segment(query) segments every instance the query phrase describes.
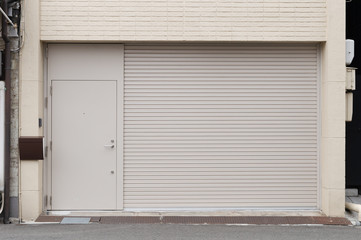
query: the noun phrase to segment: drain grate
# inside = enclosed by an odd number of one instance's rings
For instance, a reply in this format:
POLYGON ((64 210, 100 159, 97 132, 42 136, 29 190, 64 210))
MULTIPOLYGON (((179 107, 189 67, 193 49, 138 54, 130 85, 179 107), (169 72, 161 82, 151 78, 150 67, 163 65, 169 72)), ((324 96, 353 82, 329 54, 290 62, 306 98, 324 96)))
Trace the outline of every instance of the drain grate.
POLYGON ((115 216, 113 217, 109 216, 107 217, 101 217, 100 222, 102 224, 152 224, 161 223, 161 221, 160 217, 144 216, 115 216))
POLYGON ((334 225, 352 225, 346 218, 318 217, 300 217, 260 216, 214 216, 210 217, 204 216, 168 216, 158 217, 122 216, 116 217, 101 217, 100 223, 105 224, 174 224, 242 224, 265 225, 286 225, 311 224, 334 225))

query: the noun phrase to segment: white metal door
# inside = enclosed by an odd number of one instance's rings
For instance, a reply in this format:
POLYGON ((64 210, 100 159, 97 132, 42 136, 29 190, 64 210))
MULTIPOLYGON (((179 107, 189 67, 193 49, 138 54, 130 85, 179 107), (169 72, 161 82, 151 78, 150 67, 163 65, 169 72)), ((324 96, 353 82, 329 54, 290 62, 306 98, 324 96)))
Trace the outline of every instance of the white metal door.
POLYGON ((141 45, 125 45, 125 137, 124 208, 137 208, 159 209, 174 208, 293 208, 316 209, 318 205, 318 52, 316 44, 201 44, 185 45, 166 44, 141 45))
POLYGON ((65 209, 88 210, 96 210, 116 209, 116 105, 116 81, 52 81, 52 182, 53 210, 65 209))
POLYGON ((47 144, 50 148, 46 163, 48 171, 46 175, 46 191, 45 195, 49 197, 48 209, 57 210, 119 210, 123 208, 123 61, 123 52, 124 46, 120 44, 48 44, 48 97, 49 101, 48 132, 47 144))

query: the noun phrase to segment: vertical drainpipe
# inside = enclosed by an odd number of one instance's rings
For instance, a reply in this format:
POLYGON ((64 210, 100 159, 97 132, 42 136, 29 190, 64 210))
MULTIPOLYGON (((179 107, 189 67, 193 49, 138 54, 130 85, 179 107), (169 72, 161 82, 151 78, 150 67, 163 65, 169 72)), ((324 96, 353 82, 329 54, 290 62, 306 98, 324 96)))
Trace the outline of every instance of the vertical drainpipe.
MULTIPOLYGON (((5 92, 5 159, 4 157, 5 163, 5 188, 4 190, 5 196, 3 200, 4 202, 4 223, 7 224, 9 223, 10 213, 10 194, 9 196, 10 191, 9 186, 10 188, 10 108, 11 104, 10 100, 11 86, 11 54, 10 43, 7 32, 8 28, 8 23, 4 16, 2 16, 2 37, 5 43, 4 58, 4 78, 6 91, 5 92)), ((8 14, 7 0, 2 0, 1 6, 4 12, 8 14)))

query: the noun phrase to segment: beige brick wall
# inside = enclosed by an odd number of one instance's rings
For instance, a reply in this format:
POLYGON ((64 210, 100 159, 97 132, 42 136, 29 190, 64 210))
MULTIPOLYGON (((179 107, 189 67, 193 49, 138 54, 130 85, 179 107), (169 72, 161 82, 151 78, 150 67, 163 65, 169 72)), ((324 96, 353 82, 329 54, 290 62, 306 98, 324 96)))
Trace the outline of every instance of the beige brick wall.
POLYGON ((201 40, 212 41, 326 41, 326 0, 194 0, 64 0, 41 0, 41 19, 40 26, 41 40, 48 41, 54 40, 73 41, 99 41, 168 40, 180 41, 184 40, 193 41, 201 40))

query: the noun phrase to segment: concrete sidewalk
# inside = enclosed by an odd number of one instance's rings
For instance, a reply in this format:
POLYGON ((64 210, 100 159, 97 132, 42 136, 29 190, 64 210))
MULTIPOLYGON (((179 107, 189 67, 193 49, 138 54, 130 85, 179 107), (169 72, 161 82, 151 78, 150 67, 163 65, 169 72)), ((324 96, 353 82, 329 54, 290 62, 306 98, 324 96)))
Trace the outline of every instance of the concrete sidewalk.
POLYGON ((353 226, 250 226, 204 225, 161 224, 138 224, 134 225, 128 224, 93 224, 84 225, 36 224, 32 225, 0 225, 0 240, 4 239, 21 240, 33 239, 42 240, 48 239, 57 240, 69 239, 86 240, 95 240, 103 239, 110 240, 115 239, 134 240, 138 239, 145 240, 187 240, 191 239, 200 240, 223 240, 244 239, 261 240, 265 239, 270 240, 326 239, 329 240, 352 239, 361 239, 361 228, 353 226))
POLYGON ((357 196, 347 196, 346 198, 346 202, 354 203, 359 204, 361 204, 361 196, 359 195, 357 196))

